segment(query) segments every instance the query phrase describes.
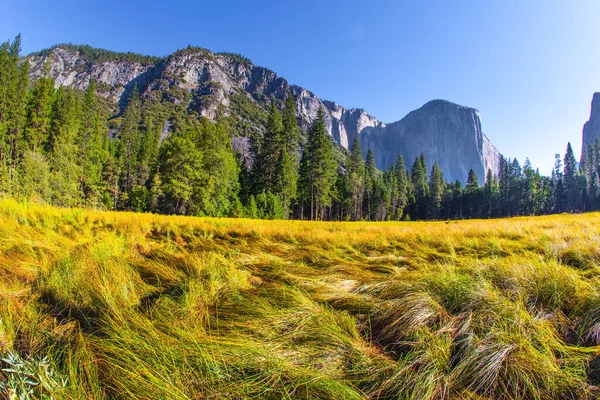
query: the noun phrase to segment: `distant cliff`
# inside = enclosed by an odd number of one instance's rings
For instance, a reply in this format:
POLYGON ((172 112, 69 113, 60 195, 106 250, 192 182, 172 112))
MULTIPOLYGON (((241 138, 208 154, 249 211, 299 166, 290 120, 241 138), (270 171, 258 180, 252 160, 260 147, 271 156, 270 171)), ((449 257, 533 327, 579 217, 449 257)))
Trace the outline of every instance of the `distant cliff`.
POLYGON ((438 162, 446 179, 450 181, 459 180, 465 183, 470 168, 475 171, 481 182, 485 179, 487 170, 498 171, 499 153, 482 132, 478 110, 458 105, 444 100, 435 100, 429 102, 420 108, 410 113, 400 121, 384 126, 364 129, 361 135, 362 148, 372 148, 376 155, 376 165, 380 168, 389 168, 396 160, 399 153, 403 155, 406 164, 409 169, 416 156, 423 152, 430 168, 434 162, 438 162))
POLYGON ((596 92, 593 96, 591 104, 590 118, 584 125, 582 135, 582 158, 584 152, 588 146, 592 144, 597 136, 600 136, 600 93, 596 92))
POLYGON ((193 48, 178 51, 164 58, 157 58, 118 53, 103 54, 87 46, 60 45, 29 56, 32 78, 42 76, 45 65, 49 65, 49 73, 57 85, 68 85, 84 90, 92 80, 98 81, 98 92, 122 109, 130 91, 136 85, 143 98, 152 99, 160 98, 175 104, 187 102, 186 106, 209 118, 214 118, 222 107, 229 113, 240 94, 261 110, 266 110, 274 99, 283 99, 288 91, 292 92, 296 101, 298 118, 301 126, 307 130, 320 107, 324 109, 328 132, 338 144, 347 149, 356 136, 360 135, 363 149, 374 148, 378 167, 387 168, 396 160, 398 153, 402 153, 409 168, 415 156, 423 152, 429 164, 438 161, 447 180, 459 179, 465 183, 468 170, 473 168, 482 182, 489 167, 496 172, 499 153, 482 132, 480 119, 476 110, 444 101, 432 101, 399 121, 388 125, 384 124, 361 109, 347 109, 333 102, 321 100, 313 93, 301 87, 290 84, 271 70, 254 65, 251 61, 239 55, 226 53, 213 53, 205 49, 193 48))

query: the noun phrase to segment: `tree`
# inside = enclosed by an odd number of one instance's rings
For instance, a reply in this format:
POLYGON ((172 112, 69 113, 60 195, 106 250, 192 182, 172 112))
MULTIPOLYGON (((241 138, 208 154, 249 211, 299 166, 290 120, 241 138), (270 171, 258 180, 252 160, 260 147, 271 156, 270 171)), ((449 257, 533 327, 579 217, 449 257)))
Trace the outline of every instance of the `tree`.
POLYGON ((374 220, 373 209, 377 207, 372 207, 373 199, 375 190, 375 186, 377 181, 377 171, 375 163, 375 155, 372 149, 369 148, 366 159, 365 164, 365 175, 364 182, 365 188, 364 188, 366 200, 365 209, 365 214, 369 220, 374 220))
POLYGON ((351 148, 351 152, 348 157, 347 166, 348 182, 350 194, 352 201, 352 220, 359 220, 362 216, 362 206, 365 187, 365 170, 364 161, 362 157, 362 151, 359 140, 358 135, 355 138, 351 148))
POLYGON ((290 215, 292 206, 297 197, 298 165, 299 167, 298 153, 299 129, 296 116, 296 105, 294 100, 293 93, 289 92, 284 106, 282 122, 283 130, 281 137, 282 142, 281 149, 277 165, 278 184, 276 189, 279 193, 285 210, 286 218, 290 215))
POLYGON ((403 217, 406 208, 409 202, 409 198, 411 191, 411 182, 409 178, 408 173, 405 166, 404 161, 402 154, 398 154, 398 157, 394 168, 395 172, 395 176, 397 183, 398 191, 398 195, 396 207, 396 218, 399 219, 403 217))
POLYGON ((24 146, 30 150, 35 151, 42 148, 43 144, 46 142, 50 124, 51 109, 54 92, 54 83, 52 79, 45 77, 41 77, 33 84, 33 90, 29 93, 27 101, 26 118, 26 125, 24 131, 24 146))
POLYGON ((200 206, 207 200, 202 197, 206 194, 203 189, 206 185, 209 178, 203 168, 203 159, 202 154, 190 139, 178 136, 172 136, 161 146, 159 157, 159 170, 161 178, 161 191, 165 197, 165 202, 162 210, 168 213, 194 215, 201 211, 200 206))
POLYGON ((573 211, 576 209, 580 209, 580 198, 577 164, 570 142, 569 141, 564 158, 563 183, 566 200, 567 211, 573 211))
POLYGON ((22 147, 18 143, 22 139, 26 117, 25 103, 29 81, 29 63, 20 61, 21 39, 19 34, 12 42, 5 42, 0 47, 0 175, 1 191, 6 194, 18 194, 19 185, 17 171, 19 158, 22 153, 22 147))
POLYGON ((88 205, 97 206, 103 196, 103 192, 107 190, 106 185, 103 179, 104 166, 110 156, 103 146, 103 140, 107 133, 105 130, 106 123, 100 113, 95 81, 91 81, 85 92, 81 112, 80 130, 78 136, 78 162, 81 167, 81 175, 79 178, 79 187, 80 195, 88 205))
POLYGON ((498 214, 499 192, 499 186, 498 181, 494 175, 491 169, 488 169, 484 186, 483 194, 484 198, 483 202, 485 209, 483 213, 485 217, 496 217, 498 214))
POLYGON ((439 218, 441 213, 444 196, 446 189, 442 171, 441 170, 437 161, 433 166, 430 175, 429 185, 430 189, 430 201, 429 218, 435 219, 439 218))
POLYGON ((138 171, 139 167, 138 158, 140 147, 141 138, 139 128, 141 120, 141 107, 137 87, 134 87, 130 95, 127 106, 124 112, 120 133, 120 145, 119 160, 122 167, 121 187, 121 191, 124 195, 121 200, 123 208, 129 208, 131 204, 129 198, 134 187, 139 184, 139 175, 138 171))
POLYGON ((310 216, 313 220, 317 217, 323 218, 325 207, 330 206, 332 200, 337 166, 333 156, 333 144, 331 138, 327 135, 326 130, 323 110, 319 109, 317 116, 313 123, 309 133, 308 142, 302 157, 300 171, 300 185, 302 192, 302 197, 304 201, 310 204, 310 216))
POLYGON ((429 186, 427 180, 425 157, 422 152, 421 155, 415 158, 411 171, 411 178, 414 195, 413 203, 411 209, 411 218, 425 219, 426 215, 429 196, 429 186))
POLYGON ((79 182, 82 175, 82 168, 78 162, 78 154, 76 142, 77 136, 80 130, 80 104, 76 95, 70 87, 62 87, 57 90, 56 99, 53 104, 49 135, 47 146, 50 150, 50 160, 52 172, 52 183, 53 191, 52 196, 54 204, 68 207, 77 205, 80 201, 79 182))
POLYGON ((468 175, 467 182, 465 187, 464 200, 464 211, 468 218, 474 218, 480 216, 481 200, 479 195, 480 193, 480 188, 477 176, 474 170, 470 169, 468 175))
POLYGON ((266 130, 264 134, 260 151, 255 164, 256 168, 255 177, 256 175, 256 193, 264 192, 273 191, 278 181, 282 181, 276 175, 278 171, 278 161, 283 142, 282 136, 283 132, 282 117, 274 102, 272 102, 268 119, 266 130))

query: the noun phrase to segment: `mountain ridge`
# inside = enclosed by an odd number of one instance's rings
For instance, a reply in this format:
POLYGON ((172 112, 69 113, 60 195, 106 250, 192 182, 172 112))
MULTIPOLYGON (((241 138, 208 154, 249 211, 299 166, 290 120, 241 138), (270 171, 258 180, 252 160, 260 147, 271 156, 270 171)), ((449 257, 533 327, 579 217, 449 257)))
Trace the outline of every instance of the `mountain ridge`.
MULTIPOLYGON (((49 76, 55 81, 55 86, 68 85, 81 90, 85 89, 92 79, 99 83, 99 93, 122 109, 130 92, 136 86, 144 98, 158 100, 162 99, 175 104, 189 103, 185 106, 194 109, 199 115, 214 119, 222 108, 231 113, 232 103, 240 99, 235 96, 244 95, 265 111, 272 101, 280 102, 290 90, 296 101, 298 119, 301 127, 306 131, 317 115, 318 108, 324 108, 327 131, 341 147, 348 149, 357 135, 363 141, 373 137, 371 131, 378 131, 382 134, 394 135, 394 130, 386 127, 399 123, 415 112, 429 109, 428 105, 443 102, 447 107, 442 112, 474 110, 477 121, 448 129, 437 134, 457 136, 466 141, 466 147, 457 142, 457 148, 469 148, 466 169, 475 169, 480 179, 485 178, 485 172, 489 166, 496 172, 499 153, 483 133, 477 110, 445 100, 433 100, 399 120, 391 123, 384 123, 361 108, 346 108, 333 101, 321 99, 311 91, 298 85, 290 84, 287 80, 268 68, 255 65, 250 59, 235 53, 214 53, 201 47, 188 47, 163 57, 149 56, 133 53, 119 53, 83 45, 57 45, 28 55, 32 78, 42 76, 46 62, 50 64, 49 76), (485 146, 491 150, 486 153, 485 146)), ((438 141, 434 140, 429 143, 414 144, 425 154, 428 161, 448 165, 454 160, 465 158, 455 152, 441 151, 435 147, 438 141), (449 160, 438 159, 437 154, 454 154, 449 160)), ((466 181, 466 172, 442 166, 442 171, 448 180, 466 181)), ((380 150, 376 157, 377 167, 386 168, 391 165, 388 159, 395 159, 397 155, 384 156, 380 150)), ((404 147, 391 137, 390 139, 401 153, 404 147)), ((413 151, 403 155, 407 162, 412 162, 413 151)), ((254 122, 257 136, 263 127, 254 122)), ((410 141, 411 137, 404 136, 404 140, 410 141)), ((370 146, 364 144, 365 153, 370 146)), ((252 146, 246 142, 245 147, 252 146)))

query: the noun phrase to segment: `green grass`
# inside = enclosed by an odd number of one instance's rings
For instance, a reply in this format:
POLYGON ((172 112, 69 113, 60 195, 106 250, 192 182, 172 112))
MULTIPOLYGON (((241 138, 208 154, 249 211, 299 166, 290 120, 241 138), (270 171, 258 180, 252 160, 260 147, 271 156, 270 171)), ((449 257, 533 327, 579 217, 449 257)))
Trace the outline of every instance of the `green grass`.
POLYGON ((600 394, 600 213, 451 223, 334 223, 193 218, 61 209, 0 199, 0 351, 3 359, 0 386, 3 398, 90 399, 311 398, 344 399, 594 399, 600 394))

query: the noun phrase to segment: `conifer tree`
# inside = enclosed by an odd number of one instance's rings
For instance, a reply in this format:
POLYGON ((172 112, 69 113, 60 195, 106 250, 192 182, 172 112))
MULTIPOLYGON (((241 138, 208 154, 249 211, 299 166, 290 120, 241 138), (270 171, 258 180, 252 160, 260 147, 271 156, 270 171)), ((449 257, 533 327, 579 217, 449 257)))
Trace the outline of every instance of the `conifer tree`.
POLYGON ((79 191, 82 169, 78 161, 78 152, 76 141, 80 128, 80 104, 78 98, 70 87, 60 87, 56 95, 56 99, 53 104, 52 115, 50 126, 49 139, 47 145, 51 152, 53 203, 62 206, 74 206, 80 202, 80 195, 79 191))
POLYGON ((423 152, 421 155, 416 157, 411 170, 411 177, 414 194, 414 198, 411 210, 411 217, 420 219, 424 219, 426 216, 429 194, 429 186, 427 180, 427 176, 425 158, 423 152))
POLYGON ((161 191, 165 197, 165 202, 163 206, 163 211, 176 214, 197 215, 202 212, 201 208, 205 201, 202 197, 206 195, 203 189, 207 185, 209 178, 203 167, 203 155, 189 138, 174 134, 160 147, 159 160, 161 183, 161 191))
POLYGON ((24 131, 24 143, 26 148, 33 151, 40 149, 47 140, 48 131, 49 131, 52 102, 54 94, 54 82, 49 78, 45 77, 41 77, 34 83, 33 88, 28 97, 26 113, 26 125, 24 131))
POLYGON ((563 183, 568 211, 572 211, 578 208, 579 198, 578 181, 577 176, 578 172, 577 167, 577 163, 570 143, 569 141, 564 158, 563 183))
POLYGON ((276 190, 280 195, 286 219, 290 215, 292 206, 297 197, 298 167, 299 167, 298 154, 299 129, 296 116, 296 106, 293 95, 290 91, 285 102, 282 121, 283 131, 279 139, 283 142, 280 146, 280 152, 277 164, 277 170, 278 182, 276 190))
POLYGON ((348 158, 347 165, 347 169, 349 189, 352 201, 352 219, 359 220, 362 216, 362 207, 365 188, 365 170, 364 161, 362 157, 362 151, 359 140, 358 135, 355 138, 351 148, 351 152, 348 158))
POLYGON ((375 163, 375 155, 373 150, 369 147, 366 158, 365 163, 365 215, 369 220, 374 219, 373 210, 374 212, 373 202, 373 198, 375 194, 375 188, 377 181, 377 171, 375 163))
POLYGON ((434 219, 438 219, 441 213, 442 205, 446 189, 444 180, 443 175, 438 163, 436 162, 433 166, 430 175, 429 185, 430 189, 430 207, 429 214, 430 218, 434 219))
POLYGON ((395 166, 395 175, 397 183, 398 189, 397 214, 397 218, 400 219, 404 215, 406 208, 409 203, 409 198, 411 190, 411 183, 407 172, 402 154, 399 153, 395 166))
POLYGON ((124 113, 120 133, 120 144, 119 159, 122 167, 121 190, 122 196, 120 200, 124 208, 129 208, 131 204, 130 199, 134 186, 138 184, 138 179, 139 175, 138 170, 139 167, 138 158, 140 147, 140 132, 139 127, 141 120, 141 107, 137 87, 134 87, 131 93, 126 107, 124 113))
POLYGON ((330 137, 326 134, 326 129, 323 110, 319 109, 317 116, 313 123, 309 133, 308 142, 302 157, 300 172, 300 184, 303 200, 310 205, 310 218, 315 220, 316 216, 323 219, 325 208, 331 205, 336 177, 336 171, 337 165, 333 156, 333 143, 330 137))
POLYGON ((280 179, 277 175, 278 169, 278 162, 281 149, 283 142, 283 127, 281 115, 274 102, 272 102, 265 131, 262 142, 260 152, 256 161, 256 177, 257 189, 257 193, 270 191, 272 192, 280 179))

